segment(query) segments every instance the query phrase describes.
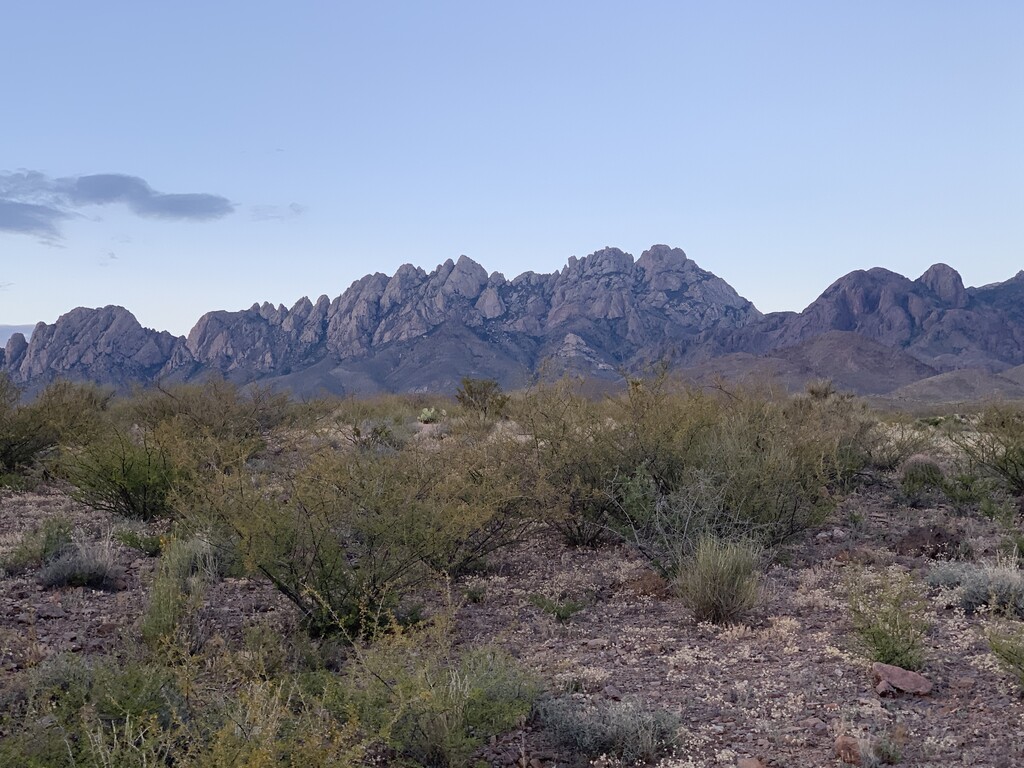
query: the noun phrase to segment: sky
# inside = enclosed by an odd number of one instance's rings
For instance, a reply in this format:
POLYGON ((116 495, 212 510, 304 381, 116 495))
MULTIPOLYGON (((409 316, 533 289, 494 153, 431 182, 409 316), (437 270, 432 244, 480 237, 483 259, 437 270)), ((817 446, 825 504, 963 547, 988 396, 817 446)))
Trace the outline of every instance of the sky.
POLYGON ((44 3, 9 3, 0 14, 5 86, 0 90, 0 324, 50 323, 74 307, 125 306, 146 326, 185 335, 205 311, 338 295, 362 275, 413 263, 428 270, 462 254, 510 278, 525 271, 557 272, 568 260, 613 245, 637 256, 655 242, 677 246, 764 311, 801 310, 842 274, 879 265, 915 278, 936 261, 954 266, 970 286, 1006 280, 1024 267, 1024 2, 950 0, 831 2, 623 2, 584 1, 436 2, 137 2, 56 0, 44 3))

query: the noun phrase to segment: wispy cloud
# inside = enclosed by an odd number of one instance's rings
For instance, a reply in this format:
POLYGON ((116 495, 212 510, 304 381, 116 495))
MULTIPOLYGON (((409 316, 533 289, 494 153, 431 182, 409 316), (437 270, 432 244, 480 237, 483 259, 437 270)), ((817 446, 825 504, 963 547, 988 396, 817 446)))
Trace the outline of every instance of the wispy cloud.
POLYGON ((61 239, 61 222, 79 215, 79 210, 89 206, 123 204, 138 216, 164 219, 201 221, 221 218, 234 212, 234 206, 226 197, 205 193, 183 193, 169 194, 156 191, 142 178, 121 174, 100 174, 54 179, 36 171, 23 170, 16 172, 0 173, 0 232, 33 235, 49 242, 61 239))
POLYGON ((253 221, 261 221, 284 220, 296 218, 300 216, 306 212, 307 207, 293 202, 287 206, 265 205, 257 205, 250 208, 251 217, 253 221))

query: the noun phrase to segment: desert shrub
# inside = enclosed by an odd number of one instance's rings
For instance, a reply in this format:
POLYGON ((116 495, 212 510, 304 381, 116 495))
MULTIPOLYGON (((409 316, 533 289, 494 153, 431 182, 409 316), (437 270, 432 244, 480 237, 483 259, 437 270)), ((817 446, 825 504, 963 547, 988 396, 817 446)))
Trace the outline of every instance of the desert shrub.
POLYGON ((871 660, 893 665, 912 670, 920 669, 924 662, 924 639, 932 624, 926 619, 927 605, 919 586, 908 574, 887 571, 879 575, 859 574, 848 582, 848 604, 855 633, 862 648, 871 660))
POLYGON ((987 635, 990 649, 1003 665, 1015 678, 1019 686, 1024 690, 1024 629, 1019 627, 1012 629, 994 630, 987 635))
POLYGON ((41 585, 47 588, 71 586, 82 586, 100 590, 115 590, 123 586, 122 581, 124 571, 117 562, 116 552, 111 539, 107 538, 99 541, 77 542, 47 562, 39 572, 38 579, 41 585))
POLYGON ((984 563, 955 562, 936 564, 927 575, 929 585, 950 588, 959 588, 959 602, 968 615, 985 608, 1011 616, 1024 617, 1024 571, 1019 570, 1015 557, 1007 557, 984 563))
POLYGON ((142 621, 140 630, 143 641, 151 650, 158 650, 175 642, 191 649, 199 648, 205 640, 199 614, 207 585, 217 578, 217 570, 215 557, 209 543, 199 538, 172 539, 164 549, 150 591, 150 600, 142 621))
POLYGON ((555 741, 566 749, 592 760, 605 756, 613 756, 626 765, 651 763, 671 753, 678 743, 679 718, 672 713, 635 701, 591 701, 575 695, 544 699, 536 705, 536 713, 545 732, 555 741))
POLYGON ((614 425, 607 422, 581 390, 578 382, 564 379, 558 382, 539 386, 514 404, 513 419, 523 428, 526 438, 519 446, 519 453, 514 460, 534 501, 534 508, 540 520, 555 530, 572 546, 592 546, 607 538, 616 500, 608 493, 609 484, 622 473, 613 436, 614 425))
POLYGON ((724 409, 708 440, 704 459, 705 475, 721 491, 724 510, 731 516, 748 524, 752 533, 769 545, 779 543, 822 521, 834 504, 830 487, 842 480, 851 469, 853 462, 841 410, 837 417, 832 414, 832 401, 795 400, 780 403, 760 397, 742 396, 724 409))
POLYGON ((0 372, 0 478, 7 484, 18 484, 18 476, 23 474, 34 465, 38 458, 57 444, 59 436, 56 430, 46 422, 39 411, 28 406, 19 404, 21 393, 5 373, 0 372))
POLYGON ((345 676, 348 701, 362 726, 404 757, 423 767, 465 766, 471 752, 491 737, 505 733, 528 717, 539 686, 506 652, 488 646, 455 650, 449 617, 443 614, 427 625, 406 629, 395 627, 368 646, 356 646, 356 655, 345 676))
POLYGON ((573 615, 584 608, 585 604, 582 602, 570 599, 564 599, 556 600, 538 593, 530 595, 528 599, 531 605, 536 607, 542 611, 549 614, 561 623, 565 623, 569 621, 573 615))
POLYGON ((933 458, 920 454, 915 454, 907 459, 901 467, 899 476, 901 489, 904 495, 913 502, 919 502, 926 492, 939 489, 944 486, 945 478, 942 468, 933 458))
POLYGON ((124 766, 164 764, 140 761, 140 755, 167 757, 175 743, 169 728, 179 721, 184 702, 166 669, 132 660, 84 659, 69 653, 51 658, 32 670, 18 687, 8 691, 9 698, 0 717, 5 737, 0 740, 0 765, 45 767, 64 766, 124 766), (134 734, 130 744, 124 743, 127 732, 134 734), (109 762, 110 755, 117 755, 118 762, 109 762))
POLYGON ((737 621, 756 606, 760 597, 759 569, 763 551, 758 544, 749 540, 726 541, 716 537, 706 536, 699 541, 693 554, 682 562, 674 580, 675 591, 693 612, 697 621, 710 621, 716 623, 729 623, 737 621))
POLYGON ((169 498, 178 471, 152 431, 142 430, 131 432, 112 425, 86 445, 62 457, 55 471, 74 486, 72 494, 76 499, 96 509, 107 511, 123 517, 144 520, 172 516, 172 510, 169 498))
POLYGON ((973 465, 1001 480, 1010 492, 1019 496, 1024 495, 1024 409, 1018 406, 992 405, 984 411, 973 428, 950 429, 947 436, 967 457, 973 465))
POLYGON ((318 453, 285 477, 224 477, 211 492, 209 517, 219 519, 234 532, 246 557, 301 609, 308 629, 315 633, 343 631, 355 637, 385 618, 418 588, 443 573, 453 577, 474 566, 483 556, 518 536, 523 527, 516 490, 508 487, 508 465, 493 454, 501 445, 463 445, 452 439, 439 451, 409 448, 396 455, 366 453, 361 451, 318 453))
POLYGON ((16 573, 41 566, 59 556, 71 547, 73 527, 68 519, 61 517, 45 519, 38 528, 23 533, 15 547, 0 563, 5 570, 16 573))
POLYGON ((37 414, 40 422, 45 423, 62 445, 80 445, 87 442, 103 428, 108 409, 113 399, 112 391, 87 382, 76 382, 57 380, 46 386, 27 407, 37 414))
POLYGON ((67 382, 60 380, 50 384, 29 403, 19 404, 20 392, 5 374, 0 374, 0 478, 7 477, 7 483, 25 483, 27 474, 55 451, 59 444, 80 444, 88 439, 98 430, 111 395, 93 385, 67 382))
POLYGON ((160 535, 150 534, 143 530, 129 527, 123 527, 113 531, 113 539, 124 546, 137 551, 149 557, 156 557, 161 553, 166 538, 160 535))
POLYGON ((983 478, 972 472, 960 469, 954 471, 942 481, 941 490, 949 501, 958 512, 964 512, 990 498, 995 489, 991 478, 983 478))
POLYGON ((270 387, 250 386, 242 388, 221 378, 211 377, 198 384, 182 384, 168 387, 160 386, 137 394, 124 405, 130 421, 154 429, 163 424, 178 422, 190 433, 201 433, 226 442, 251 442, 258 447, 266 433, 287 422, 290 415, 288 396, 283 393, 276 393, 270 387))
POLYGON ((934 447, 934 436, 925 424, 913 421, 909 417, 875 414, 872 418, 862 437, 862 445, 867 465, 879 470, 895 470, 914 455, 926 453, 934 447))
POLYGON ((486 418, 491 418, 503 416, 509 402, 509 397, 503 393, 499 383, 490 379, 478 379, 463 377, 455 395, 456 400, 466 411, 475 412, 486 418))
POLYGON ((593 544, 614 536, 635 544, 663 570, 672 571, 675 564, 665 565, 665 531, 692 531, 680 548, 687 551, 705 530, 693 524, 698 520, 715 530, 741 528, 770 544, 780 542, 821 521, 833 504, 833 492, 865 462, 859 444, 864 420, 849 399, 779 401, 760 392, 718 392, 716 396, 672 388, 664 376, 648 381, 631 381, 623 394, 597 405, 583 395, 579 384, 566 380, 534 389, 514 404, 513 416, 526 435, 519 464, 529 476, 541 518, 561 533, 570 544, 593 544))

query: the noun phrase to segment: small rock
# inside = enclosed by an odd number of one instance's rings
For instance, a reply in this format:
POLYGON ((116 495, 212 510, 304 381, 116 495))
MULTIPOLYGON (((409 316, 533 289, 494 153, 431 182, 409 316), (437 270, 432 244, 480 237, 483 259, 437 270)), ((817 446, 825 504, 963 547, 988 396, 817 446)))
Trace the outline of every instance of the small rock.
POLYGON ((603 687, 602 691, 605 696, 615 701, 620 701, 622 697, 621 693, 614 685, 608 685, 603 687))
POLYGON ((862 761, 860 743, 856 738, 848 735, 840 735, 835 742, 835 752, 837 757, 843 762, 852 765, 861 765, 862 761))
POLYGON ((43 604, 37 608, 37 617, 45 619, 56 619, 63 618, 67 615, 65 610, 58 604, 43 604))
POLYGON ((761 759, 754 757, 750 757, 746 758, 740 758, 737 762, 736 768, 767 768, 766 764, 761 759))
POLYGON ((897 692, 895 688, 890 683, 885 680, 882 680, 876 685, 875 690, 879 696, 895 696, 897 692))
POLYGON ((932 683, 922 675, 899 667, 878 662, 874 662, 871 668, 876 680, 880 683, 885 682, 895 689, 918 695, 926 695, 932 691, 932 683))
POLYGON ((827 724, 817 717, 812 717, 802 720, 797 724, 818 734, 823 734, 827 732, 828 728, 827 724))
POLYGON ((976 683, 976 679, 972 677, 960 677, 952 681, 952 687, 958 690, 965 691, 973 689, 976 683))

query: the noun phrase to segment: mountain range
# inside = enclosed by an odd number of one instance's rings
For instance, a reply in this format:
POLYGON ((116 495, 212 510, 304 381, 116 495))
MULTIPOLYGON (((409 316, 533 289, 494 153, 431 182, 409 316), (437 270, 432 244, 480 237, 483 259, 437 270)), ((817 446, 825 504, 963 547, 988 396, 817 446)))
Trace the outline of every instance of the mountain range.
POLYGON ((695 382, 769 376, 791 389, 801 389, 809 379, 830 378, 841 389, 861 394, 920 400, 1024 397, 1024 270, 1005 282, 969 289, 954 268, 938 263, 914 280, 882 268, 854 271, 836 281, 802 312, 762 313, 721 278, 701 268, 679 249, 656 244, 636 259, 616 248, 605 248, 549 274, 525 273, 510 280, 464 256, 429 271, 406 263, 392 275, 367 274, 336 298, 301 299, 291 308, 264 303, 239 311, 211 311, 199 319, 186 338, 144 328, 128 310, 114 306, 73 309, 51 325, 39 322, 29 337, 15 331, 0 354, 0 369, 30 392, 59 377, 124 388, 158 381, 187 381, 215 373, 242 384, 255 381, 289 389, 297 395, 432 391, 453 392, 462 376, 498 379, 507 389, 523 385, 539 374, 578 373, 612 386, 624 372, 640 371, 664 359, 695 382))

